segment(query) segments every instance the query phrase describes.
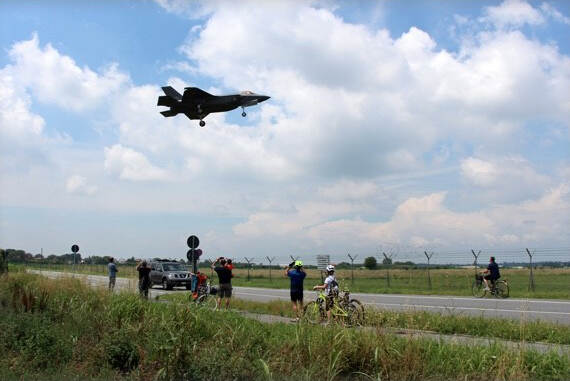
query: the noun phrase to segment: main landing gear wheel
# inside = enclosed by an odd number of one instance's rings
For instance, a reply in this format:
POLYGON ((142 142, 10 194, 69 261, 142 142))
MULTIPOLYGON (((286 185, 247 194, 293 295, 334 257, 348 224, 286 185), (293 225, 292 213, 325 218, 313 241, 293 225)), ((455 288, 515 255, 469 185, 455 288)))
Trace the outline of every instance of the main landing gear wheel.
POLYGON ((201 119, 199 123, 200 127, 204 127, 206 123, 202 120, 201 119))

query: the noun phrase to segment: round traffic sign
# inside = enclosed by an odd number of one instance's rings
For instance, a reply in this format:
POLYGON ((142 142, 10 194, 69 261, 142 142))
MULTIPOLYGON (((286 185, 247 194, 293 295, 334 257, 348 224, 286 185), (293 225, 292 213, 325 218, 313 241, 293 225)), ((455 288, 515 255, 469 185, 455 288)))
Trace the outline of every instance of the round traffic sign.
POLYGON ((193 249, 189 249, 191 250, 188 250, 187 254, 187 258, 189 261, 193 261, 194 259, 194 252, 195 250, 193 249))
POLYGON ((72 245, 71 249, 73 253, 77 253, 79 250, 79 246, 75 244, 73 245, 72 245))
POLYGON ((199 240, 197 236, 193 235, 192 235, 188 237, 187 242, 188 246, 192 249, 196 249, 199 245, 199 240))

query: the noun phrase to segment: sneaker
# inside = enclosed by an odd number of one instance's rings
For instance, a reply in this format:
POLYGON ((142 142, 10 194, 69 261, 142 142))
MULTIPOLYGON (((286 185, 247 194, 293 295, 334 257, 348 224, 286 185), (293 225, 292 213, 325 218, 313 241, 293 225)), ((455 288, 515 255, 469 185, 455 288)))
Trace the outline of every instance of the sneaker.
POLYGON ((486 287, 485 286, 485 291, 491 292, 490 291, 492 290, 490 288, 486 287))

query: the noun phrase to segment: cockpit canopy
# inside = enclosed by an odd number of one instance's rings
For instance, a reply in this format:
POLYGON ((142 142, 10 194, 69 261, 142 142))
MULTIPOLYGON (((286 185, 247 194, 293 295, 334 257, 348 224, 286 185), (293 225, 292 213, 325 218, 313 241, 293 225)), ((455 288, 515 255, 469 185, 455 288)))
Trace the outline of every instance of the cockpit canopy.
POLYGON ((242 91, 241 90, 240 95, 246 96, 249 95, 254 95, 256 94, 251 91, 247 90, 244 91, 242 91))

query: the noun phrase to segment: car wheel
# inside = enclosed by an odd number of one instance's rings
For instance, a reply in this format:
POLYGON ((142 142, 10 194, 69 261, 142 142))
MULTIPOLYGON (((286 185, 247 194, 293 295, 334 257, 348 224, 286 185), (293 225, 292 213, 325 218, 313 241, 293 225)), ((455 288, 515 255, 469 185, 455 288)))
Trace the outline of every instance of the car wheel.
POLYGON ((162 282, 162 288, 165 290, 167 290, 169 286, 168 287, 168 283, 166 279, 163 279, 162 282))

